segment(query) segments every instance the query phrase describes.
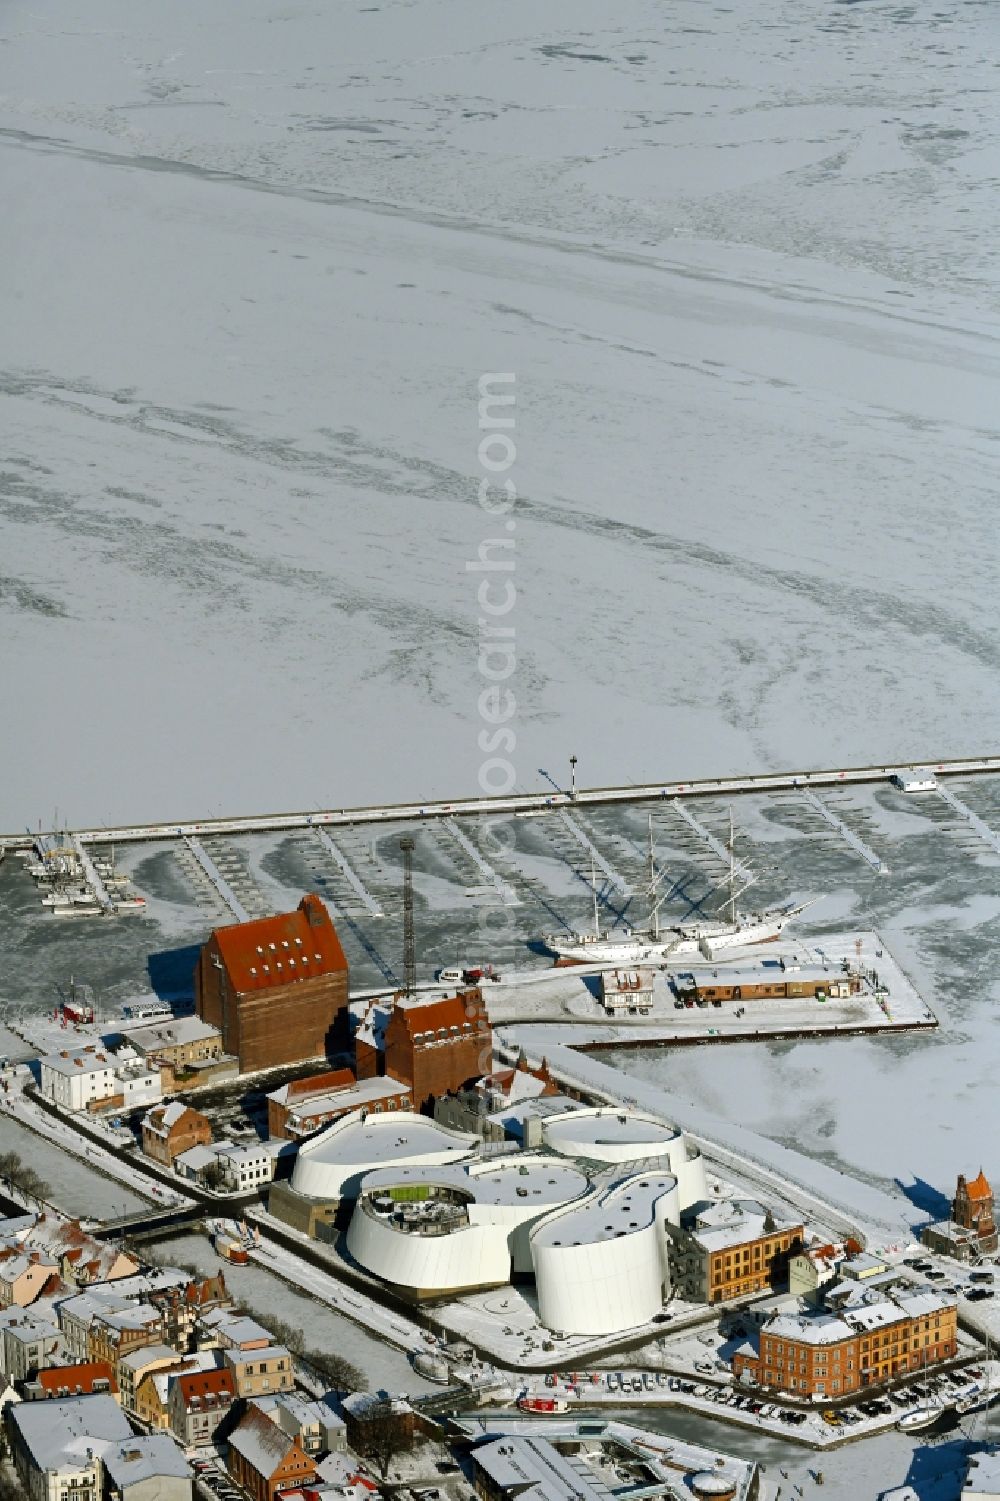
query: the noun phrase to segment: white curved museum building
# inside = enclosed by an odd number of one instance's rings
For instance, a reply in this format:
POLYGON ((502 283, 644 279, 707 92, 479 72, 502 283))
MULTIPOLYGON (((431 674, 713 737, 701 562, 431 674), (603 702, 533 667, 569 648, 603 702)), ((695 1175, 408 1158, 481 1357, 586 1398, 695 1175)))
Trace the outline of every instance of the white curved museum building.
POLYGON ((346 1251, 362 1269, 416 1298, 440 1298, 534 1278, 541 1323, 566 1334, 601 1335, 646 1325, 657 1315, 669 1290, 667 1226, 678 1226, 682 1211, 707 1198, 704 1165, 699 1151, 675 1128, 635 1110, 579 1108, 543 1121, 541 1149, 485 1156, 480 1138, 442 1127, 426 1117, 404 1112, 347 1116, 301 1145, 290 1185, 297 1195, 316 1200, 356 1199, 346 1237, 346 1251))
POLYGON ((598 1163, 659 1167, 676 1179, 680 1208, 684 1210, 708 1198, 704 1164, 700 1150, 676 1128, 647 1113, 610 1107, 583 1107, 544 1120, 541 1139, 550 1150, 575 1159, 598 1163))
POLYGON ((612 1333, 651 1322, 669 1292, 667 1223, 680 1224, 678 1181, 667 1172, 636 1174, 615 1182, 610 1188, 593 1190, 583 1203, 571 1205, 544 1218, 532 1231, 530 1241, 541 1322, 549 1328, 566 1333, 595 1335, 612 1333))
POLYGON ((357 1263, 382 1279, 424 1298, 508 1283, 512 1277, 533 1275, 529 1236, 530 1228, 554 1209, 584 1197, 590 1192, 590 1181, 580 1169, 551 1157, 518 1154, 503 1158, 441 1168, 402 1167, 377 1170, 365 1176, 347 1234, 347 1249, 357 1263))
POLYGON ((360 1110, 336 1121, 300 1145, 291 1179, 291 1189, 309 1199, 331 1201, 354 1196, 363 1176, 375 1167, 406 1164, 438 1166, 471 1158, 481 1144, 478 1136, 445 1128, 427 1117, 406 1111, 379 1113, 360 1110))

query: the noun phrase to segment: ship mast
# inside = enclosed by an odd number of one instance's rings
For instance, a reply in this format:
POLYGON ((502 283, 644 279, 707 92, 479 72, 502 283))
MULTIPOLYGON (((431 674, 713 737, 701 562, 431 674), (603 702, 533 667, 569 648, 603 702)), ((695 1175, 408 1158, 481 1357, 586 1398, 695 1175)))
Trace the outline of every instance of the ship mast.
POLYGON ((594 934, 596 939, 600 939, 600 933, 596 875, 593 854, 592 856, 591 863, 591 885, 593 904, 594 934))
POLYGON ((734 827, 732 805, 729 806, 729 841, 728 845, 729 855, 729 896, 730 918, 731 923, 735 928, 736 922, 735 862, 734 845, 734 827))
POLYGON ((658 914, 660 902, 654 901, 656 885, 656 879, 653 836, 652 816, 650 812, 648 816, 649 857, 649 883, 651 912, 652 936, 654 941, 658 940, 659 934, 659 927, 658 914))

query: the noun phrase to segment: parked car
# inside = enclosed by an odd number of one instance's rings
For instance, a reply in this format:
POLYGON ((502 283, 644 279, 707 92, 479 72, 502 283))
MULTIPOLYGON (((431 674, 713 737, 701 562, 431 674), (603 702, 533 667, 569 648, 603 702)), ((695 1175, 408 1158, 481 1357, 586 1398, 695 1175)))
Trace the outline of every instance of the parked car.
POLYGON ((831 1426, 836 1427, 842 1426, 843 1421, 839 1413, 832 1409, 824 1410, 822 1414, 823 1421, 831 1426))

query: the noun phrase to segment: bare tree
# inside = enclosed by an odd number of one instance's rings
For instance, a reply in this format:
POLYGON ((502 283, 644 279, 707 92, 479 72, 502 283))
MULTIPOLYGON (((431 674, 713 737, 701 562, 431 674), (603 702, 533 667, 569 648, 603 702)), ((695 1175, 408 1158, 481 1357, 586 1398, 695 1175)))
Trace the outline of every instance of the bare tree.
POLYGON ((392 1460, 411 1449, 413 1440, 408 1413, 397 1412, 392 1397, 381 1394, 375 1397, 364 1413, 360 1426, 362 1435, 358 1442, 358 1452, 377 1466, 382 1480, 386 1481, 392 1460))

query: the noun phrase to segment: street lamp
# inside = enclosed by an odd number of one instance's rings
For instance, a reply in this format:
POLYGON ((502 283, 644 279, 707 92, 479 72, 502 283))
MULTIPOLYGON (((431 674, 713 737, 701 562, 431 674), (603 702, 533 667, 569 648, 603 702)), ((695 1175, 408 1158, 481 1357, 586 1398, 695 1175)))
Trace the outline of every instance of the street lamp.
POLYGON ((576 799, 576 768, 578 761, 576 754, 571 754, 569 759, 571 771, 571 798, 576 799))

